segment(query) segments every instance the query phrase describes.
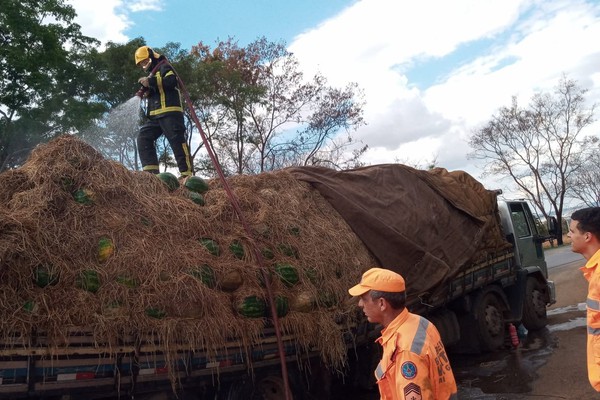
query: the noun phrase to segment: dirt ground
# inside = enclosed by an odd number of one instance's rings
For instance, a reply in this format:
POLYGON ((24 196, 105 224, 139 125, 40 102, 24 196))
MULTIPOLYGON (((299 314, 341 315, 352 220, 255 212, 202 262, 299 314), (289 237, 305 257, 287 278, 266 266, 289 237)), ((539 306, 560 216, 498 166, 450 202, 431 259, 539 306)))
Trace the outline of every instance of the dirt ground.
MULTIPOLYGON (((533 391, 523 398, 572 399, 600 399, 600 394, 594 391, 588 382, 586 364, 586 329, 584 325, 567 330, 554 332, 556 339, 555 348, 548 361, 537 372, 539 376, 533 383, 533 391)), ((581 263, 573 263, 550 269, 550 279, 555 281, 557 292, 557 303, 552 306, 550 310, 584 303, 587 295, 587 283, 579 270, 581 263)), ((553 326, 577 318, 585 318, 585 310, 576 310, 569 312, 549 315, 549 325, 553 326)))

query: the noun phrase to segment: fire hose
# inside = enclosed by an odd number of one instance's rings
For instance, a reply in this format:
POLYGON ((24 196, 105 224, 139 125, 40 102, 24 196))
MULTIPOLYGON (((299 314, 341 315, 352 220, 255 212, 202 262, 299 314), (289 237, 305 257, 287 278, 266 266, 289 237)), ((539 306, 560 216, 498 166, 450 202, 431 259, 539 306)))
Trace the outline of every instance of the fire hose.
MULTIPOLYGON (((252 249, 261 270, 266 289, 270 307, 272 320, 276 336, 282 376, 285 390, 285 400, 292 400, 289 383, 286 359, 276 306, 271 286, 271 278, 264 266, 264 259, 259 249, 252 231, 242 211, 237 198, 233 192, 224 174, 211 145, 207 138, 205 133, 201 126, 199 119, 195 111, 188 91, 184 83, 173 66, 169 64, 177 76, 177 80, 192 119, 200 134, 203 143, 213 164, 225 191, 246 233, 250 239, 252 249)), ((151 72, 150 77, 154 74, 163 63, 168 63, 166 59, 157 64, 151 72)), ((143 85, 135 95, 142 98, 147 89, 143 85)))

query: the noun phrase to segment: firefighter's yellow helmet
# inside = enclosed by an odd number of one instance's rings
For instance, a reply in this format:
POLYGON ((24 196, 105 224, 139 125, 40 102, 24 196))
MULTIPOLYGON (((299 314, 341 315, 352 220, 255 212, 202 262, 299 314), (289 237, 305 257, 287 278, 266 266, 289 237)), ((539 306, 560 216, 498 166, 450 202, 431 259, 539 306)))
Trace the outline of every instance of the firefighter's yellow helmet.
POLYGON ((143 61, 149 58, 157 58, 161 55, 153 51, 149 46, 141 46, 136 50, 135 55, 135 61, 136 65, 138 65, 143 61))

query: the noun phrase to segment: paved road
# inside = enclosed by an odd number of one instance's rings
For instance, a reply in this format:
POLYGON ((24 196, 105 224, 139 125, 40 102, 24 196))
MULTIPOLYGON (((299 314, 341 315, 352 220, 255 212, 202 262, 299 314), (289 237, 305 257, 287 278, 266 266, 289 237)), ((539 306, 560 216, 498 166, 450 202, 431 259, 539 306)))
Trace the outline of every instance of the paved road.
POLYGON ((549 269, 578 261, 582 261, 583 266, 584 257, 580 254, 572 252, 570 245, 564 245, 564 246, 552 248, 545 250, 545 254, 547 263, 549 269))

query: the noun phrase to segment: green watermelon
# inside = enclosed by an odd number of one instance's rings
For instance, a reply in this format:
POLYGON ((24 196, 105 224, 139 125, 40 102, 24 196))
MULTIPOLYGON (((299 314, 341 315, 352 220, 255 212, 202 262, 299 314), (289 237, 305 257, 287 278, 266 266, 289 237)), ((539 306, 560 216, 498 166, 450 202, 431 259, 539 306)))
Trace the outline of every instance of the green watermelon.
POLYGON ((278 247, 279 251, 283 254, 289 257, 298 258, 298 253, 296 249, 291 245, 284 243, 282 243, 278 245, 278 247))
POLYGON ((168 190, 172 192, 172 191, 176 190, 179 186, 179 184, 178 180, 174 174, 168 172, 164 172, 156 175, 161 181, 167 185, 168 190))
POLYGON ((317 284, 319 280, 317 270, 313 267, 308 267, 310 268, 305 268, 304 271, 306 276, 311 283, 316 285, 317 284))
POLYGON ((239 314, 245 317, 252 318, 263 318, 266 314, 267 306, 264 300, 255 296, 248 296, 241 301, 237 306, 237 310, 239 314))
POLYGON ((83 188, 84 189, 79 189, 74 192, 73 195, 74 200, 79 203, 85 205, 89 205, 93 204, 94 200, 94 194, 91 190, 83 188))
POLYGON ((127 276, 121 275, 116 278, 117 283, 118 283, 125 286, 129 288, 135 288, 139 286, 139 282, 134 278, 127 276))
POLYGON ((292 287, 299 282, 299 278, 298 273, 295 267, 289 264, 283 263, 279 263, 275 265, 275 271, 278 276, 283 284, 288 287, 292 287))
POLYGON ((195 203, 201 206, 205 205, 205 203, 204 199, 202 195, 198 193, 190 191, 187 192, 187 197, 193 201, 195 203))
POLYGON ((286 297, 277 295, 275 298, 275 303, 277 315, 279 318, 286 316, 288 313, 290 308, 288 299, 286 297))
POLYGON ((79 275, 76 280, 76 284, 78 288, 88 291, 92 293, 96 293, 99 289, 101 283, 99 276, 97 272, 92 270, 84 270, 79 275))
POLYGON ((236 240, 235 240, 230 244, 229 248, 232 253, 235 257, 239 259, 243 259, 244 255, 244 249, 240 241, 236 240))
POLYGON ((108 259, 114 252, 114 246, 113 242, 110 238, 106 237, 100 237, 98 244, 98 251, 97 255, 98 261, 102 263, 108 259))
POLYGON ((263 257, 266 259, 271 260, 274 258, 274 254, 272 250, 270 248, 264 247, 261 252, 263 257))
POLYGON ((38 307, 36 302, 32 300, 28 300, 23 304, 22 309, 28 313, 32 313, 37 312, 38 307))
POLYGON ((219 256, 220 254, 220 250, 217 242, 212 239, 208 238, 201 238, 200 241, 201 243, 209 252, 210 253, 215 256, 219 256))
POLYGON ((166 316, 166 312, 165 311, 158 308, 152 307, 148 307, 150 308, 146 308, 145 313, 148 316, 152 318, 158 319, 162 319, 166 316))
POLYGON ((216 285, 216 278, 214 270, 207 264, 203 264, 202 266, 192 268, 189 273, 193 276, 199 280, 205 285, 210 288, 214 288, 216 285))
POLYGON ((207 190, 208 192, 209 187, 206 181, 200 177, 196 176, 191 176, 185 180, 184 186, 191 191, 197 193, 201 194, 206 192, 207 190))
POLYGON ((36 285, 42 288, 48 286, 52 286, 57 284, 59 280, 59 275, 53 266, 43 265, 38 265, 34 273, 34 281, 36 285))

